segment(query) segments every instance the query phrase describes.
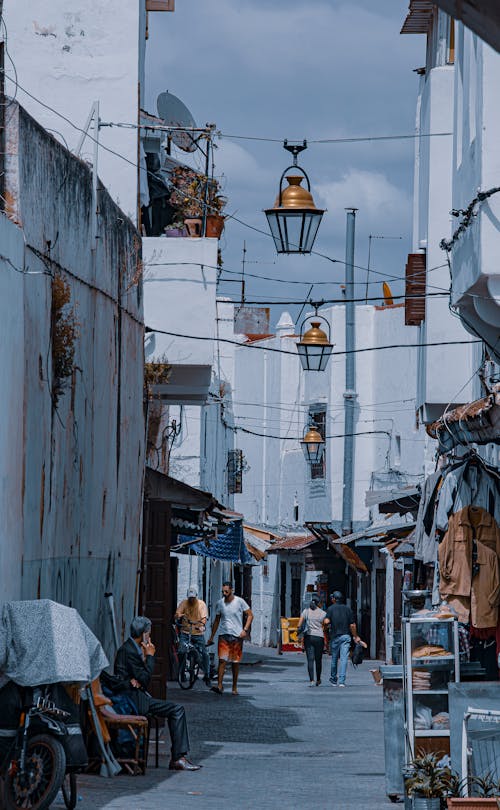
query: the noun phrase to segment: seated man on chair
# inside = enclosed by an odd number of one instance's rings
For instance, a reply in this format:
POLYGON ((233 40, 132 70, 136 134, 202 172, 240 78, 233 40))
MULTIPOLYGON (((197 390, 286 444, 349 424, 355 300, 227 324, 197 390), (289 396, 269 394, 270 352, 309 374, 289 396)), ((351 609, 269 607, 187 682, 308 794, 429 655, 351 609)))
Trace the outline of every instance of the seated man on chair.
POLYGON ((139 714, 151 717, 162 717, 167 719, 172 743, 172 752, 169 766, 171 770, 198 770, 201 766, 195 765, 186 758, 189 748, 187 724, 184 707, 174 702, 154 699, 147 691, 154 668, 155 647, 150 638, 151 622, 147 617, 136 616, 130 624, 130 636, 118 650, 115 659, 115 675, 119 677, 128 696, 133 700, 139 714))

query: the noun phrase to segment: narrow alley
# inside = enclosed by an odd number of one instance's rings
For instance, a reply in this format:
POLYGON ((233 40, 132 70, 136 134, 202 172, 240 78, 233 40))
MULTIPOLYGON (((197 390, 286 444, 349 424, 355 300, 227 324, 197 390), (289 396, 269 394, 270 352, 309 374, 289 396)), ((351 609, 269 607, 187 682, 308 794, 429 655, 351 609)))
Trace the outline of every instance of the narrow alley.
POLYGON ((329 657, 324 657, 323 684, 318 688, 309 688, 303 656, 299 653, 286 653, 280 657, 272 650, 252 647, 251 664, 242 667, 239 697, 233 697, 229 690, 221 697, 207 691, 200 680, 191 692, 182 692, 176 684, 169 684, 169 697, 184 704, 188 712, 193 761, 204 765, 196 774, 168 772, 168 738, 160 747, 160 769, 155 770, 152 744, 149 770, 145 778, 120 776, 112 780, 86 776, 79 780, 79 810, 154 810, 167 807, 212 809, 228 803, 239 810, 251 810, 256 807, 275 808, 300 808, 309 806, 318 810, 377 810, 391 806, 385 794, 384 775, 382 692, 372 681, 367 662, 356 670, 349 666, 347 689, 332 688, 328 682, 329 657))

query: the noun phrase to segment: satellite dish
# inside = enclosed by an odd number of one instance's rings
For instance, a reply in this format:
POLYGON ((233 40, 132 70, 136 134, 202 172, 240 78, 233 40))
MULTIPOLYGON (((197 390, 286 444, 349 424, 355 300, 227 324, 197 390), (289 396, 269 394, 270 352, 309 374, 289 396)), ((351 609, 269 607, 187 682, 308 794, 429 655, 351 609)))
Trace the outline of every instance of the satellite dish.
MULTIPOLYGON (((176 127, 184 127, 191 129, 197 127, 194 119, 189 110, 179 98, 167 91, 160 93, 157 99, 157 108, 159 117, 163 119, 166 125, 176 127)), ((182 150, 188 152, 192 152, 196 150, 197 146, 197 139, 195 133, 189 132, 175 131, 171 133, 172 141, 182 150)))
POLYGON ((387 306, 392 306, 394 303, 391 289, 388 283, 387 282, 383 282, 383 286, 384 304, 387 306))

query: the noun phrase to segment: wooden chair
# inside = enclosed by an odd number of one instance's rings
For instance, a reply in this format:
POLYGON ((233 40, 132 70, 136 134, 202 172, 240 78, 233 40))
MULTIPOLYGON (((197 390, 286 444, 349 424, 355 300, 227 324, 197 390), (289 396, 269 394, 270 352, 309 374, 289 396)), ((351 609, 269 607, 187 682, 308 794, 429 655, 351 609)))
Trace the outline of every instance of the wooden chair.
POLYGON ((98 710, 100 715, 103 719, 110 733, 111 737, 120 730, 124 730, 130 733, 133 739, 134 750, 129 757, 114 755, 119 764, 131 775, 146 774, 149 744, 149 725, 148 720, 145 716, 131 715, 124 715, 118 714, 111 709, 109 705, 101 705, 98 710))
MULTIPOLYGON (((116 713, 112 707, 112 701, 103 695, 100 683, 98 679, 92 683, 92 692, 103 736, 105 742, 109 742, 121 730, 126 731, 131 735, 133 742, 133 752, 128 757, 114 756, 118 763, 131 775, 146 774, 149 746, 150 724, 146 717, 139 715, 126 715, 116 713)), ((158 741, 156 744, 158 753, 158 741)))

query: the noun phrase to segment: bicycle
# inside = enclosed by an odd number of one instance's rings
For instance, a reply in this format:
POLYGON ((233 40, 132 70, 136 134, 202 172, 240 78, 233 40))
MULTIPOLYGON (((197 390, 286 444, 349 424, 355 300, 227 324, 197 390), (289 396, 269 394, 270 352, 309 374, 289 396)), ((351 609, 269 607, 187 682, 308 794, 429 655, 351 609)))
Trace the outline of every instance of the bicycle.
POLYGON ((202 664, 200 653, 197 648, 192 642, 192 627, 200 623, 185 619, 189 627, 188 640, 180 640, 180 634, 178 625, 174 625, 177 652, 179 665, 177 679, 180 687, 185 690, 191 689, 198 678, 199 671, 202 664))

